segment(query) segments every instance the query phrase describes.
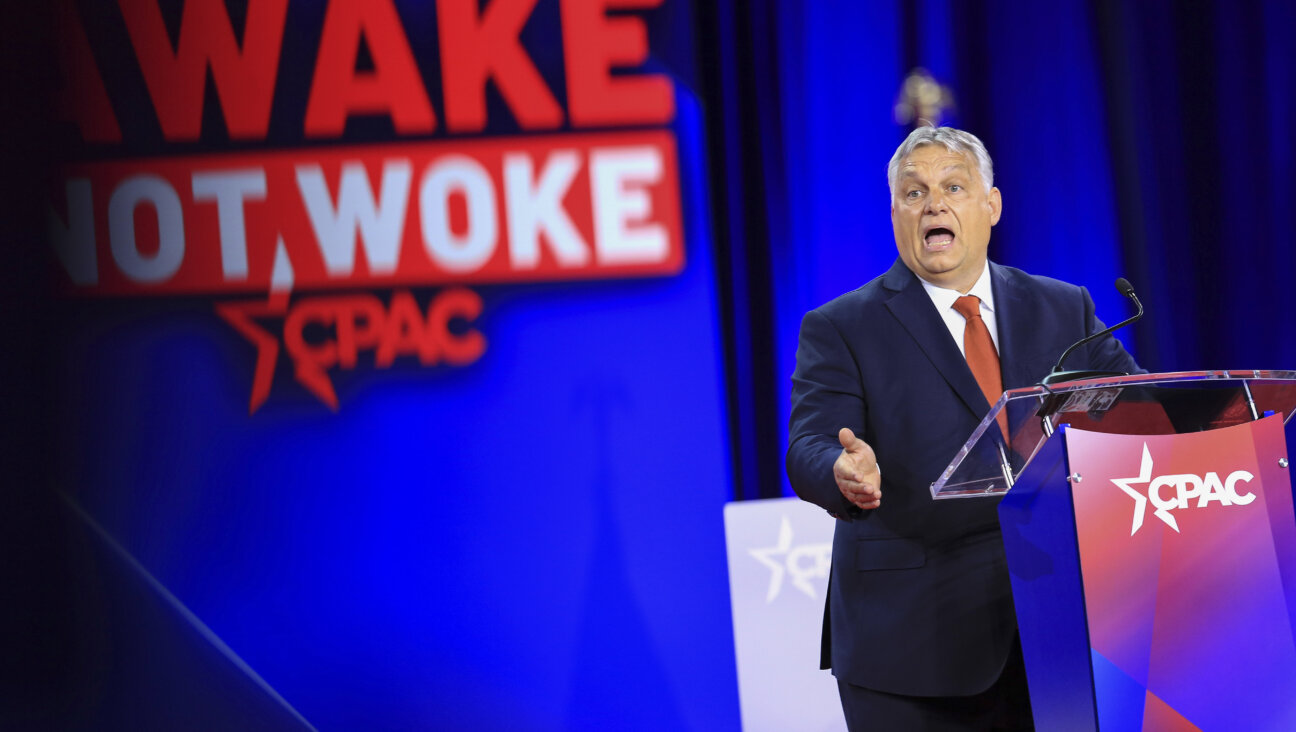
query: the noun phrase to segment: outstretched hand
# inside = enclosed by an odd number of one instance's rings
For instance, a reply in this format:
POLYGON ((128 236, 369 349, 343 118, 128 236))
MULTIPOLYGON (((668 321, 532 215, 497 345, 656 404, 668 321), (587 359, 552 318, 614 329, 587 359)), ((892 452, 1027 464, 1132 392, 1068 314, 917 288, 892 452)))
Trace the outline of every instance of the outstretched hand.
POLYGON ((864 510, 879 508, 881 499, 880 473, 874 452, 868 444, 856 436, 850 428, 841 428, 838 437, 843 449, 834 464, 833 471, 836 484, 843 495, 850 503, 864 510))

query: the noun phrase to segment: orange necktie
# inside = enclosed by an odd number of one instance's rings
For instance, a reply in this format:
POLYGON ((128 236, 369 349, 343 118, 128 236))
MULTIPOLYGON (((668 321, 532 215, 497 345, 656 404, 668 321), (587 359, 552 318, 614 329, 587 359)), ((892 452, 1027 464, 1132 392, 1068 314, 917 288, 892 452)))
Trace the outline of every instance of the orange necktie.
MULTIPOLYGON (((964 335, 964 351, 969 367, 988 402, 993 406, 1003 392, 999 358, 989 331, 980 313, 980 300, 976 296, 967 295, 958 298, 952 307, 966 319, 964 335)), ((1008 440, 1008 424, 1006 411, 1000 411, 997 418, 1005 439, 1008 440)))

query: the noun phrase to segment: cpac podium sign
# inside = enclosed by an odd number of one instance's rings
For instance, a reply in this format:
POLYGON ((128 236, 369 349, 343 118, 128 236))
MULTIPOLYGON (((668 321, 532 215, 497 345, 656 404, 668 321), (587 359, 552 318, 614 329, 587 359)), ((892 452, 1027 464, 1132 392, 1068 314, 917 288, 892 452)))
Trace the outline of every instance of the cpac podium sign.
POLYGON ((1008 393, 982 425, 995 425, 994 413, 1007 407, 1013 420, 1012 440, 1005 444, 998 429, 979 429, 933 490, 936 498, 1003 495, 1000 512, 1036 720, 1041 729, 1164 730, 1296 730, 1296 537, 1284 420, 1296 402, 1296 375, 1291 372, 1194 372, 1090 380, 1048 390, 1038 387, 1008 393))
POLYGON ((1276 415, 1255 422, 1208 432, 1163 436, 1116 435, 1066 429, 1077 540, 1096 689, 1113 717, 1143 720, 1143 729, 1296 729, 1296 657, 1291 614, 1296 596, 1296 535, 1281 418, 1276 415))

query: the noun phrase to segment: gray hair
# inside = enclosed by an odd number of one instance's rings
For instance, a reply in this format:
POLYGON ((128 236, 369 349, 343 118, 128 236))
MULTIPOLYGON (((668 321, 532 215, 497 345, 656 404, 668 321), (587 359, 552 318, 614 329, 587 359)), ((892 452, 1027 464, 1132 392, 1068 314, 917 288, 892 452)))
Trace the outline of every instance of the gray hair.
POLYGON ((975 159, 980 176, 987 192, 993 188, 993 163, 984 145, 974 134, 950 127, 920 126, 911 132, 896 150, 888 166, 888 182, 891 193, 894 197, 901 162, 918 148, 927 145, 938 144, 953 152, 970 155, 975 159))

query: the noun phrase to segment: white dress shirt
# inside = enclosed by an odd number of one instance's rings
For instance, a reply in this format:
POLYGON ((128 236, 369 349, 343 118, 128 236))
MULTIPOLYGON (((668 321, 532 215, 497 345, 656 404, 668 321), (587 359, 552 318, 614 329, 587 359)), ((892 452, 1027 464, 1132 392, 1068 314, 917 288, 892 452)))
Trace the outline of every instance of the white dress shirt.
MULTIPOLYGON (((919 277, 924 289, 937 309, 961 353, 964 352, 964 332, 966 321, 964 317, 953 308, 954 302, 963 295, 956 290, 939 287, 919 277)), ((991 335, 996 351, 999 351, 997 324, 991 283, 987 261, 980 276, 967 294, 980 298, 980 313, 991 335)))

